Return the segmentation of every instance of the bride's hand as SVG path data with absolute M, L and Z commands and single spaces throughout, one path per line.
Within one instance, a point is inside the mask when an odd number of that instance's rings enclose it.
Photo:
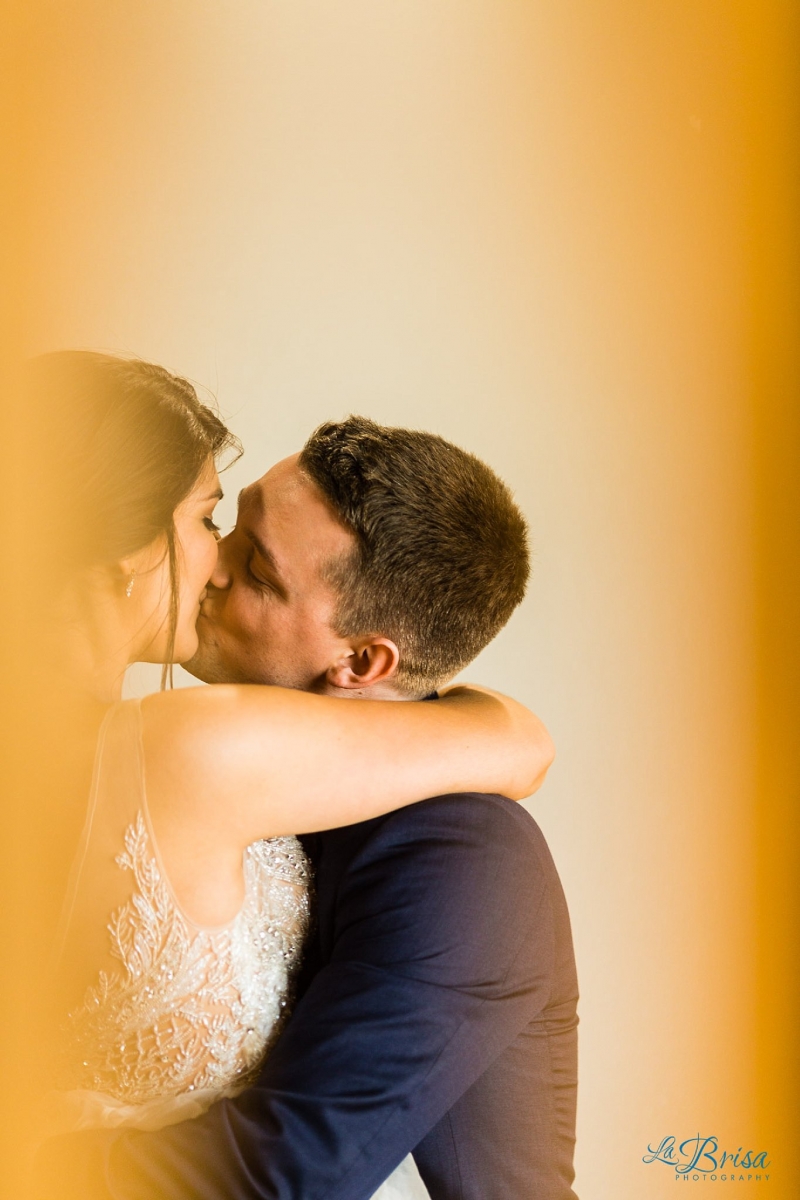
M 503 694 L 473 683 L 449 685 L 439 690 L 439 697 L 451 703 L 475 706 L 478 712 L 488 712 L 492 703 L 498 706 L 502 714 L 499 719 L 506 722 L 510 742 L 503 754 L 503 761 L 498 763 L 498 784 L 494 790 L 515 800 L 520 800 L 536 792 L 543 782 L 555 756 L 555 746 L 545 726 L 536 715 L 519 702 Z

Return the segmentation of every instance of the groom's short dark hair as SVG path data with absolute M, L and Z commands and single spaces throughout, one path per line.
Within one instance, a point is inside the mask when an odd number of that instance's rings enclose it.
M 323 424 L 311 435 L 300 454 L 299 465 L 321 491 L 341 521 L 356 535 L 355 552 L 329 565 L 328 575 L 340 597 L 333 624 L 340 637 L 382 635 L 394 640 L 401 653 L 395 683 L 407 695 L 423 696 L 460 671 L 497 634 L 523 597 L 529 571 L 526 524 L 506 485 L 479 459 L 434 434 L 379 425 L 364 417 L 352 416 L 343 422 Z

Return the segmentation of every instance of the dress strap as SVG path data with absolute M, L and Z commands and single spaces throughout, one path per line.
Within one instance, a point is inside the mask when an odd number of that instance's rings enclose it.
M 110 727 L 123 705 L 127 710 L 135 706 L 137 713 L 137 722 L 140 722 L 139 709 L 141 702 L 137 699 L 112 704 L 104 715 L 98 735 L 86 816 L 76 852 L 70 871 L 51 956 L 51 971 L 56 972 L 61 964 L 68 934 L 91 842 L 101 789 L 101 780 L 104 752 Z

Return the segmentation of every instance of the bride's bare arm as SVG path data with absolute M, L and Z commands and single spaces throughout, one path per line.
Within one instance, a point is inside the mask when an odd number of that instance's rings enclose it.
M 345 700 L 272 687 L 217 685 L 158 694 L 143 701 L 146 772 L 151 795 L 169 824 L 190 825 L 206 838 L 243 846 L 259 838 L 323 830 L 362 821 L 434 795 L 463 791 L 498 792 L 519 800 L 538 788 L 553 758 L 553 745 L 545 728 L 535 715 L 513 699 L 484 689 L 454 686 L 436 702 Z

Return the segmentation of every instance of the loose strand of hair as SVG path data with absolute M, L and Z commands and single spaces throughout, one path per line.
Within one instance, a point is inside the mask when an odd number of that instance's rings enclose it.
M 174 523 L 167 531 L 167 539 L 170 587 L 169 624 L 166 652 L 161 674 L 160 691 L 174 688 L 173 663 L 179 611 L 179 574 Z

